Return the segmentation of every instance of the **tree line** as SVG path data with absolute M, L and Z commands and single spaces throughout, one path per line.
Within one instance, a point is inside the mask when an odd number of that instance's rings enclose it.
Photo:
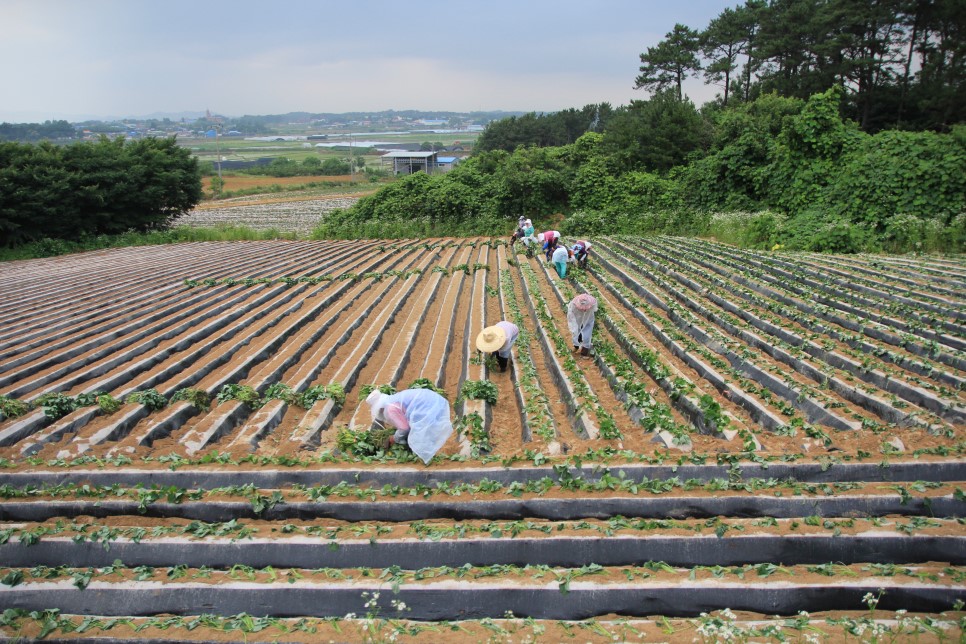
M 729 108 L 700 113 L 689 100 L 679 101 L 671 91 L 614 113 L 603 132 L 588 131 L 567 145 L 479 151 L 445 175 L 414 174 L 358 202 L 353 208 L 327 215 L 315 233 L 320 237 L 384 237 L 508 233 L 521 213 L 567 234 L 669 233 L 690 235 L 713 234 L 748 246 L 838 252 L 931 250 L 962 251 L 966 242 L 966 126 L 955 126 L 950 133 L 886 131 L 870 134 L 842 114 L 845 90 L 835 87 L 804 100 L 770 93 Z
M 962 0 L 747 0 L 743 5 L 725 9 L 701 31 L 678 23 L 658 44 L 640 54 L 640 73 L 635 80 L 635 88 L 656 91 L 672 90 L 683 100 L 683 80 L 694 75 L 721 87 L 720 103 L 725 106 L 736 100 L 746 102 L 768 92 L 804 99 L 835 84 L 846 89 L 845 113 L 868 132 L 891 128 L 946 130 L 966 117 L 966 3 Z
M 68 122 L 64 120 L 49 120 L 42 123 L 0 123 L 0 141 L 34 142 L 44 140 L 52 140 L 73 139 L 77 137 L 74 127 Z
M 88 236 L 163 229 L 180 216 L 190 211 L 202 196 L 201 182 L 197 159 L 186 149 L 178 146 L 173 138 L 149 138 L 131 142 L 103 137 L 95 142 L 82 142 L 59 146 L 46 142 L 34 145 L 19 143 L 0 143 L 0 245 L 7 247 L 45 238 L 75 240 Z

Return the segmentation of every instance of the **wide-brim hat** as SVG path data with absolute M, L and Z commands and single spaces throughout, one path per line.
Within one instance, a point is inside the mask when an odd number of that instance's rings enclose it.
M 504 330 L 498 326 L 494 325 L 483 329 L 476 338 L 476 345 L 479 350 L 486 353 L 490 353 L 498 350 L 506 343 L 506 334 Z
M 374 420 L 379 421 L 383 420 L 383 412 L 388 403 L 389 396 L 375 389 L 367 396 L 366 401 L 370 406 L 371 413 Z
M 574 298 L 573 302 L 575 308 L 581 311 L 590 311 L 597 304 L 596 299 L 587 293 L 582 293 Z

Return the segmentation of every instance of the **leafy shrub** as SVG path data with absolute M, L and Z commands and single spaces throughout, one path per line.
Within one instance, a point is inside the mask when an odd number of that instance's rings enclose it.
M 20 400 L 0 395 L 0 414 L 5 418 L 16 418 L 27 413 L 31 408 L 29 404 Z
M 41 406 L 46 417 L 56 420 L 63 417 L 72 412 L 77 408 L 75 398 L 57 391 L 41 395 L 35 402 L 35 406 Z
M 488 380 L 465 380 L 460 390 L 460 397 L 473 400 L 483 400 L 491 404 L 496 404 L 498 397 L 498 390 L 495 384 Z
M 230 383 L 223 386 L 216 396 L 216 402 L 222 403 L 234 400 L 247 404 L 251 408 L 256 409 L 262 406 L 262 401 L 257 391 L 252 386 Z
M 210 398 L 207 392 L 202 389 L 190 388 L 183 388 L 178 390 L 172 395 L 171 402 L 184 401 L 189 403 L 200 410 L 208 411 L 210 407 Z
M 143 391 L 131 393 L 124 401 L 129 404 L 133 403 L 142 404 L 152 411 L 156 411 L 164 408 L 167 404 L 167 399 L 154 388 L 151 388 Z
M 122 401 L 107 393 L 103 393 L 96 396 L 95 400 L 102 413 L 109 415 L 114 413 L 119 410 L 122 404 Z
M 704 234 L 723 242 L 759 249 L 769 249 L 779 242 L 781 228 L 787 219 L 781 214 L 769 211 L 758 212 L 738 212 L 716 213 L 712 215 Z

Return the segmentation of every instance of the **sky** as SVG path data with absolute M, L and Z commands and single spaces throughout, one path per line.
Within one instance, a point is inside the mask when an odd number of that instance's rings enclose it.
M 649 95 L 633 88 L 642 52 L 658 43 L 678 22 L 700 31 L 725 8 L 740 4 L 739 0 L 426 0 L 415 1 L 361 0 L 0 0 L 0 80 L 0 121 L 27 122 L 118 118 L 205 111 L 231 116 L 277 114 L 297 111 L 339 113 L 353 111 L 413 110 L 463 112 L 496 110 L 549 112 L 606 101 L 617 107 Z M 684 89 L 697 105 L 713 98 L 718 89 L 694 78 Z

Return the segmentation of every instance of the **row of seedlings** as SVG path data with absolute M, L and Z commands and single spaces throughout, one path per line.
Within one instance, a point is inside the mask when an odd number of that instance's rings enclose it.
M 299 297 L 307 286 L 301 285 L 291 290 L 281 287 L 267 288 L 249 296 L 243 305 L 236 305 L 220 315 L 206 319 L 201 317 L 164 346 L 164 351 L 149 356 L 144 362 L 127 365 L 126 370 L 108 374 L 108 379 L 85 384 L 87 390 L 109 390 L 114 381 L 125 386 L 120 395 L 160 386 L 166 397 L 184 388 L 195 386 L 209 374 L 208 379 L 217 379 L 209 386 L 208 397 L 232 378 L 231 369 L 245 370 L 258 361 L 259 352 L 252 352 L 250 346 L 255 338 L 270 338 L 276 329 L 276 323 L 301 308 L 302 301 Z M 124 433 L 146 413 L 144 405 L 135 405 L 104 423 L 108 434 Z M 70 431 L 76 430 L 75 419 L 68 416 L 59 423 Z M 244 360 L 237 360 L 227 369 L 223 366 L 248 347 L 248 354 Z M 350 260 L 350 266 L 362 260 Z M 302 325 L 309 318 L 301 316 Z M 182 416 L 187 412 L 179 410 L 177 415 Z M 144 375 L 135 376 L 139 370 Z
M 397 331 L 392 322 L 404 307 L 405 300 L 423 283 L 422 278 L 437 257 L 431 249 L 390 259 L 391 267 L 404 262 L 398 275 L 366 285 L 357 292 L 359 299 L 341 309 L 338 323 L 332 331 L 313 339 L 310 350 L 301 349 L 291 352 L 295 360 L 279 373 L 283 380 L 294 383 L 291 388 L 296 393 L 308 390 L 335 386 L 340 392 L 351 392 L 362 370 L 386 338 Z M 267 447 L 269 452 L 289 451 L 315 447 L 327 441 L 325 429 L 331 426 L 340 415 L 351 417 L 351 413 L 341 400 L 329 397 L 316 400 L 300 420 L 292 418 L 286 423 L 281 421 L 283 415 L 297 416 L 302 412 L 279 405 L 280 434 Z M 297 423 L 293 430 L 292 421 Z
M 768 358 L 780 351 L 763 342 L 749 346 L 747 336 L 754 335 L 740 329 L 721 316 L 695 315 L 690 308 L 695 304 L 679 290 L 662 278 L 651 273 L 631 258 L 622 257 L 620 272 L 623 280 L 632 279 L 636 289 L 646 297 L 685 333 L 691 336 L 707 350 L 715 353 L 728 362 L 731 373 L 751 380 L 767 392 L 766 397 L 776 396 L 776 407 L 792 418 L 798 410 L 807 423 L 824 425 L 836 430 L 854 430 L 860 428 L 863 422 L 878 422 L 862 409 L 850 406 L 838 397 L 818 388 L 796 371 L 781 367 Z M 812 427 L 811 432 L 828 446 L 832 444 L 831 438 L 821 430 Z M 753 351 L 751 347 L 768 349 L 764 354 Z M 648 289 L 646 284 L 655 284 L 656 293 Z M 657 293 L 667 294 L 667 299 L 663 301 Z M 741 341 L 728 334 L 729 330 L 735 333 Z M 801 418 L 794 423 L 803 424 Z
M 556 470 L 557 479 L 518 479 L 507 485 L 488 479 L 462 483 L 366 486 L 340 482 L 271 491 L 246 486 L 183 489 L 63 484 L 42 488 L 4 488 L 5 562 L 1 591 L 12 608 L 106 615 L 149 613 L 193 614 L 202 593 L 211 613 L 232 614 L 256 603 L 269 615 L 342 617 L 358 611 L 366 593 L 385 592 L 383 611 L 392 599 L 409 605 L 412 618 L 432 620 L 503 616 L 506 612 L 548 619 L 578 619 L 612 612 L 693 616 L 711 606 L 771 613 L 839 609 L 856 605 L 866 593 L 885 589 L 886 608 L 934 612 L 946 610 L 964 590 L 962 535 L 944 535 L 940 520 L 916 520 L 929 507 L 938 516 L 953 516 L 963 508 L 946 484 L 881 485 L 760 480 L 634 479 L 605 470 L 589 480 Z M 134 521 L 140 515 L 183 519 L 155 527 Z M 861 506 L 869 521 L 843 518 Z M 71 565 L 81 548 L 88 557 L 88 566 Z M 97 517 L 131 517 L 130 522 L 97 522 Z M 925 562 L 925 556 L 949 560 L 948 565 Z M 734 518 L 737 513 L 753 514 L 757 521 Z
M 860 316 L 853 312 L 839 313 L 828 305 L 815 303 L 821 296 L 809 293 L 807 298 L 800 297 L 800 288 L 795 293 L 778 281 L 769 285 L 751 278 L 748 271 L 733 270 L 723 267 L 719 258 L 666 242 L 660 248 L 667 246 L 671 253 L 684 257 L 689 262 L 705 268 L 720 276 L 730 285 L 741 287 L 742 291 L 736 291 L 733 286 L 728 289 L 749 299 L 749 292 L 760 298 L 755 300 L 760 306 L 792 320 L 811 332 L 818 333 L 847 344 L 854 349 L 928 377 L 935 378 L 957 389 L 962 389 L 962 378 L 949 372 L 948 367 L 954 367 L 957 374 L 966 368 L 966 360 L 941 350 L 937 344 L 924 342 L 908 333 L 899 334 L 884 326 Z M 886 349 L 883 344 L 892 348 Z
M 295 295 L 270 291 L 253 298 L 238 293 L 229 297 L 213 296 L 214 302 L 206 305 L 203 298 L 185 294 L 182 288 L 182 300 L 193 302 L 192 306 L 181 308 L 174 304 L 165 309 L 166 316 L 155 322 L 141 325 L 134 323 L 122 329 L 129 332 L 119 340 L 111 342 L 109 334 L 96 351 L 74 359 L 70 352 L 62 353 L 64 362 L 27 380 L 19 380 L 5 392 L 11 399 L 29 392 L 28 402 L 42 402 L 45 395 L 81 389 L 80 393 L 107 391 L 129 384 L 140 375 L 149 377 L 164 372 L 163 365 L 174 363 L 174 371 L 184 369 L 187 362 L 177 359 L 177 355 L 196 346 L 207 338 L 230 337 L 251 320 L 261 317 L 273 296 L 281 295 L 282 303 L 293 299 Z M 21 419 L 13 421 L 0 435 L 0 441 L 10 445 L 49 423 L 49 415 L 38 409 Z M 138 389 L 129 386 L 117 396 L 121 398 Z M 76 419 L 69 418 L 64 422 L 71 423 Z
M 595 331 L 596 337 L 594 344 L 593 361 L 598 369 L 599 375 L 583 370 L 574 362 L 574 367 L 594 390 L 593 399 L 596 406 L 595 413 L 602 426 L 614 426 L 618 435 L 617 446 L 642 451 L 644 447 L 638 432 L 625 433 L 618 428 L 618 424 L 627 427 L 639 425 L 656 432 L 655 441 L 663 443 L 664 447 L 690 451 L 692 445 L 688 428 L 676 422 L 669 407 L 659 403 L 648 393 L 645 385 L 639 380 L 630 360 L 620 358 L 612 344 L 600 338 L 606 331 L 597 327 Z M 551 315 L 548 320 L 560 320 L 556 330 L 567 329 L 566 320 L 567 305 L 577 293 L 565 280 L 555 280 L 554 275 L 546 265 L 541 264 L 549 288 L 556 304 L 553 308 L 556 315 Z M 600 404 L 600 396 L 608 389 L 615 399 L 621 401 L 626 415 L 618 413 L 617 418 Z M 595 317 L 603 321 L 608 318 L 607 303 L 598 298 L 598 310 Z M 571 272 L 570 279 L 575 279 L 577 273 Z
M 942 295 L 926 292 L 932 289 L 930 285 L 909 285 L 902 291 L 900 287 L 901 282 L 891 278 L 888 283 L 852 272 L 838 270 L 826 264 L 815 266 L 810 262 L 805 262 L 795 256 L 769 254 L 748 250 L 743 253 L 766 266 L 795 271 L 800 274 L 821 280 L 826 284 L 849 291 L 854 291 L 886 303 L 897 302 L 896 310 L 927 311 L 952 321 L 966 319 L 960 295 L 954 290 L 946 290 Z
M 931 386 L 939 396 L 921 387 L 922 379 L 917 377 L 914 381 L 907 381 L 894 368 L 889 375 L 874 368 L 882 366 L 869 359 L 858 361 L 840 353 L 837 343 L 826 341 L 819 345 L 812 333 L 805 336 L 783 326 L 780 319 L 777 324 L 759 317 L 744 304 L 740 307 L 718 293 L 727 293 L 729 285 L 692 269 L 680 260 L 652 249 L 648 255 L 636 254 L 639 260 L 652 265 L 712 302 L 727 314 L 741 319 L 732 323 L 764 332 L 766 345 L 752 339 L 761 350 L 768 352 L 852 402 L 875 412 L 888 422 L 909 425 L 931 424 L 929 419 L 921 419 L 918 411 L 910 413 L 903 410 L 908 405 L 897 400 L 896 396 L 948 422 L 959 423 L 964 419 L 962 404 L 950 396 L 944 396 L 938 385 Z M 858 378 L 877 388 L 868 391 L 853 384 Z M 807 361 L 806 355 L 818 361 L 820 366 L 814 367 Z M 892 401 L 885 400 L 879 389 L 892 396 Z M 746 295 L 751 301 L 758 299 L 751 295 Z M 941 422 L 933 416 L 933 422 Z
M 682 373 L 671 379 L 671 370 L 657 353 L 639 343 L 623 315 L 593 283 L 582 270 L 571 274 L 572 282 L 549 282 L 560 304 L 564 305 L 576 296 L 577 290 L 591 294 L 598 302 L 597 318 L 603 327 L 596 334 L 594 360 L 611 387 L 616 397 L 623 402 L 629 416 L 665 448 L 689 452 L 693 447 L 691 432 L 692 426 L 704 433 L 730 439 L 740 436 L 745 451 L 753 452 L 761 447 L 754 434 L 746 425 L 700 389 Z M 666 401 L 658 399 L 648 388 L 650 382 L 656 385 L 665 393 Z
M 859 261 L 842 256 L 803 255 L 797 256 L 797 260 L 812 269 L 827 272 L 850 279 L 866 280 L 880 289 L 905 288 L 906 297 L 913 297 L 922 291 L 926 291 L 943 296 L 943 298 L 962 298 L 962 289 L 957 287 L 960 283 L 951 275 L 928 275 L 907 270 L 888 267 L 874 260 L 870 263 L 865 261 Z M 884 283 L 881 279 L 888 279 L 888 283 Z M 959 279 L 966 278 L 966 274 Z
M 696 250 L 721 263 L 744 273 L 771 286 L 779 286 L 801 298 L 829 307 L 839 315 L 850 314 L 852 318 L 865 324 L 874 322 L 893 332 L 901 332 L 913 342 L 929 341 L 934 354 L 951 350 L 961 351 L 966 346 L 961 325 L 937 318 L 935 312 L 915 309 L 907 304 L 881 297 L 861 296 L 851 290 L 830 286 L 819 277 L 787 267 L 781 268 L 751 259 L 726 247 L 710 247 L 707 242 L 679 241 L 673 242 Z
M 596 395 L 589 385 L 568 340 L 560 331 L 541 291 L 541 285 L 530 263 L 519 264 L 520 281 L 533 325 L 543 351 L 545 362 L 565 404 L 576 436 L 571 440 L 618 440 L 622 438 L 622 433 L 610 413 L 600 405 Z
M 528 310 L 522 302 L 525 296 L 520 282 L 514 279 L 515 272 L 506 266 L 517 264 L 518 259 L 508 258 L 505 266 L 501 265 L 499 271 L 499 294 L 505 310 L 503 318 L 519 327 L 519 334 L 512 353 L 514 383 L 522 420 L 522 445 L 531 445 L 536 453 L 560 454 L 561 450 L 560 433 L 558 425 L 566 415 L 566 407 L 554 396 L 554 403 L 547 394 L 548 390 L 553 391 L 553 387 L 546 386 L 547 378 L 541 378 L 541 371 L 546 371 L 540 340 L 534 335 L 534 326 Z
M 716 388 L 722 396 L 744 409 L 755 423 L 772 432 L 783 432 L 788 424 L 784 417 L 792 417 L 797 410 L 783 398 L 777 408 L 771 391 L 735 367 L 726 359 L 680 328 L 678 324 L 661 313 L 654 302 L 660 302 L 652 293 L 647 301 L 641 293 L 646 291 L 636 281 L 625 275 L 610 260 L 621 261 L 601 247 L 598 253 L 598 264 L 607 271 L 593 270 L 594 277 L 600 281 L 602 286 L 622 302 L 637 320 L 677 358 L 683 361 L 703 379 Z

